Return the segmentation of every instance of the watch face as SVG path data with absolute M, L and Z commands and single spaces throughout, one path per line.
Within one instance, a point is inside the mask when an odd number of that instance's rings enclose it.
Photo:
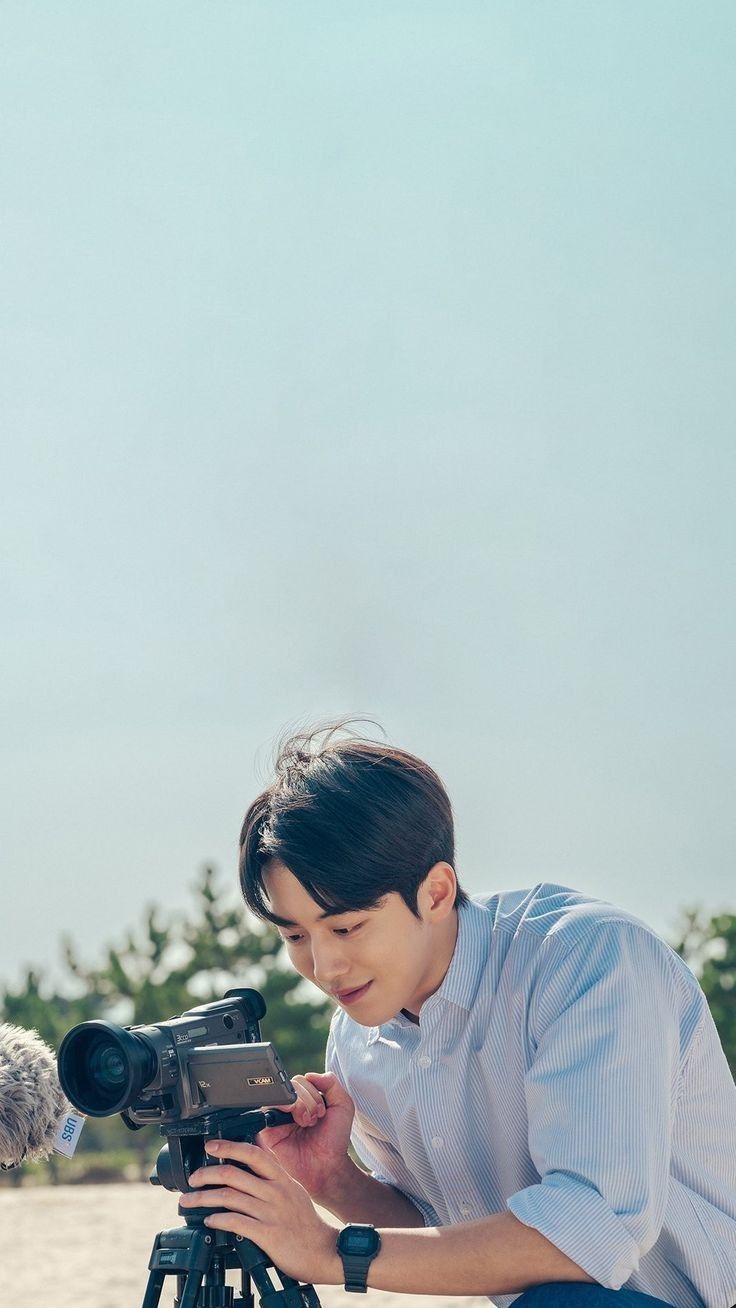
M 348 1242 L 348 1251 L 352 1254 L 366 1254 L 372 1251 L 375 1241 L 374 1233 L 369 1231 L 351 1231 Z
M 376 1252 L 380 1244 L 380 1238 L 375 1230 L 369 1226 L 354 1225 L 344 1228 L 339 1237 L 339 1248 L 342 1253 L 353 1256 L 364 1256 Z

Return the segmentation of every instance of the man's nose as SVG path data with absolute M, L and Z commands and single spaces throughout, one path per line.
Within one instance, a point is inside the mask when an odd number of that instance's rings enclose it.
M 334 988 L 335 982 L 346 974 L 347 964 L 341 944 L 338 940 L 327 942 L 313 943 L 312 948 L 313 968 L 314 978 L 319 984 L 328 988 Z

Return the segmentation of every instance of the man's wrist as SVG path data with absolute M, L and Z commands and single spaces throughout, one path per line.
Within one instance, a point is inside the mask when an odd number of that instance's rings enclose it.
M 314 1283 L 321 1285 L 343 1285 L 343 1272 L 342 1261 L 336 1247 L 336 1242 L 339 1232 L 339 1228 L 334 1228 L 326 1224 L 328 1233 L 321 1257 L 321 1270 L 319 1275 L 314 1278 Z
M 356 1166 L 346 1153 L 343 1165 L 332 1171 L 328 1184 L 317 1194 L 313 1194 L 314 1201 L 332 1212 L 338 1213 L 340 1206 L 349 1201 L 355 1190 L 355 1185 L 365 1174 Z

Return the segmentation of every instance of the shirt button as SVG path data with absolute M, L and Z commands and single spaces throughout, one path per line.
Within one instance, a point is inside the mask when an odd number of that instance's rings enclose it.
M 422 1055 L 417 1060 L 419 1067 L 426 1068 L 430 1066 L 432 1061 L 430 1057 L 426 1055 Z
M 461 1215 L 464 1217 L 470 1216 L 472 1212 L 472 1209 L 470 1205 L 466 1203 L 463 1203 L 460 1208 Z
M 431 1143 L 434 1148 L 438 1149 L 443 1146 L 444 1142 L 442 1137 L 437 1136 L 432 1138 Z

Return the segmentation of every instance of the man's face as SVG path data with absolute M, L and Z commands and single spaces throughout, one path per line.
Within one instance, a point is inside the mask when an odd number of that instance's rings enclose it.
M 415 918 L 398 892 L 390 893 L 370 910 L 355 910 L 328 917 L 284 864 L 272 859 L 264 872 L 264 884 L 273 913 L 294 925 L 278 927 L 293 965 L 299 973 L 327 994 L 359 1024 L 370 1027 L 386 1022 L 405 1009 L 416 1015 L 425 999 L 439 987 L 449 963 L 447 955 L 447 923 L 443 926 L 441 944 L 430 911 L 423 911 L 421 890 L 419 903 L 422 919 Z

